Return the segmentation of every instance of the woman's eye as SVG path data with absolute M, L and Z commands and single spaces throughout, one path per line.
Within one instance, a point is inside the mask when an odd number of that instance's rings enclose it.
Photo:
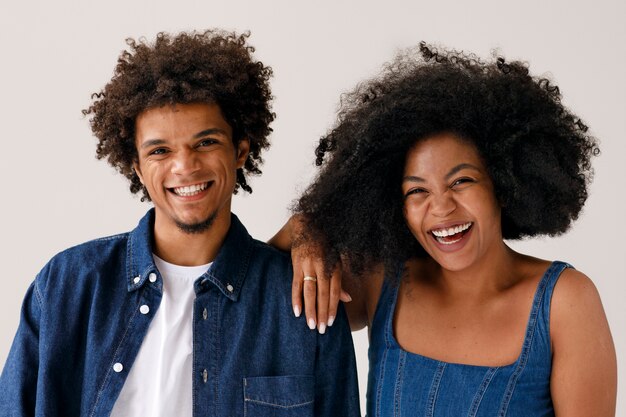
M 426 192 L 424 189 L 420 188 L 409 189 L 405 194 L 405 198 L 409 197 L 411 195 L 416 195 L 421 194 Z
M 451 187 L 454 187 L 468 183 L 471 183 L 475 181 L 469 178 L 460 178 L 456 180 L 451 184 Z

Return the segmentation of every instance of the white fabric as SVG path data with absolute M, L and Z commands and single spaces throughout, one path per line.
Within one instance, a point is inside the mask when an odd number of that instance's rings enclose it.
M 163 279 L 163 296 L 159 307 L 149 327 L 148 331 L 111 414 L 112 417 L 151 417 L 192 416 L 192 352 L 193 304 L 195 297 L 193 286 L 195 280 L 209 269 L 210 264 L 191 267 L 180 266 L 168 263 L 153 254 L 154 261 Z

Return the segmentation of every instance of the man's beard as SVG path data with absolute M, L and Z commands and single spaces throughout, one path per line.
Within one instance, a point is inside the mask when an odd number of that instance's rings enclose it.
M 207 230 L 211 227 L 215 220 L 218 213 L 216 209 L 209 217 L 203 221 L 196 223 L 191 224 L 183 223 L 175 219 L 176 224 L 179 229 L 185 233 L 192 234 L 196 234 L 201 233 Z

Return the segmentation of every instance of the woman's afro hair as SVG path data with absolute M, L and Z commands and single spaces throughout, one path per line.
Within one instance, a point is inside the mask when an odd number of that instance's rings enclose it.
M 599 152 L 596 142 L 580 119 L 563 106 L 559 89 L 547 79 L 529 75 L 528 66 L 520 61 L 508 62 L 497 56 L 485 63 L 473 55 L 436 48 L 422 43 L 418 47 L 399 54 L 394 61 L 386 65 L 381 75 L 358 85 L 355 90 L 342 96 L 337 124 L 321 139 L 316 151 L 316 164 L 322 166 L 317 178 L 296 203 L 293 211 L 304 216 L 307 234 L 296 239 L 320 241 L 328 269 L 342 258 L 357 275 L 378 262 L 390 267 L 413 256 L 425 256 L 425 252 L 410 232 L 404 220 L 401 183 L 407 151 L 419 140 L 441 133 L 450 133 L 473 143 L 484 160 L 502 208 L 502 231 L 505 240 L 541 235 L 556 235 L 565 232 L 578 215 L 587 197 L 587 187 L 592 175 L 590 159 Z
M 98 93 L 92 94 L 93 104 L 82 113 L 90 118 L 91 129 L 98 139 L 96 155 L 99 160 L 104 158 L 130 181 L 130 189 L 133 194 L 143 190 L 142 201 L 150 198 L 133 169 L 133 163 L 137 161 L 138 156 L 135 144 L 135 122 L 138 115 L 148 109 L 166 105 L 183 104 L 198 102 L 215 103 L 219 106 L 225 119 L 233 129 L 233 142 L 237 145 L 244 137 L 250 141 L 250 151 L 243 168 L 238 170 L 235 192 L 240 187 L 249 192 L 253 191 L 246 181 L 247 174 L 261 174 L 259 166 L 263 161 L 260 153 L 271 145 L 267 139 L 272 130 L 269 126 L 276 116 L 271 110 L 272 97 L 269 84 L 272 69 L 253 59 L 254 48 L 246 44 L 249 33 L 239 34 L 208 30 L 202 33 L 194 32 L 175 35 L 160 32 L 152 45 L 142 38 L 138 40 L 127 39 L 128 50 L 123 51 L 119 58 L 111 81 Z

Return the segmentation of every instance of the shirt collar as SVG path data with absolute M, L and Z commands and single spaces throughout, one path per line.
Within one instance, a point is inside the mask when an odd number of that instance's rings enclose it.
M 127 245 L 127 290 L 130 292 L 142 287 L 145 282 L 149 278 L 151 273 L 156 273 L 156 267 L 152 255 L 153 251 L 152 247 L 154 223 L 154 209 L 150 209 L 146 214 L 139 222 L 138 226 L 130 233 Z M 158 289 L 162 291 L 162 284 L 159 279 L 153 283 Z
M 196 293 L 202 292 L 211 284 L 215 285 L 226 297 L 233 301 L 237 300 L 247 273 L 253 246 L 253 240 L 237 216 L 231 213 L 231 222 L 230 227 L 223 244 L 211 266 L 207 272 L 199 279 L 195 281 L 194 288 Z
M 231 213 L 231 222 L 229 230 L 216 258 L 208 271 L 199 278 L 194 284 L 194 289 L 196 293 L 206 290 L 211 284 L 217 287 L 225 296 L 233 301 L 237 300 L 246 275 L 253 246 L 253 240 L 237 216 Z M 149 279 L 151 274 L 156 274 L 157 270 L 152 255 L 153 251 L 154 209 L 150 209 L 140 221 L 138 225 L 130 234 L 127 245 L 127 288 L 129 292 L 133 291 L 139 288 Z M 162 292 L 162 283 L 160 279 L 150 283 Z

